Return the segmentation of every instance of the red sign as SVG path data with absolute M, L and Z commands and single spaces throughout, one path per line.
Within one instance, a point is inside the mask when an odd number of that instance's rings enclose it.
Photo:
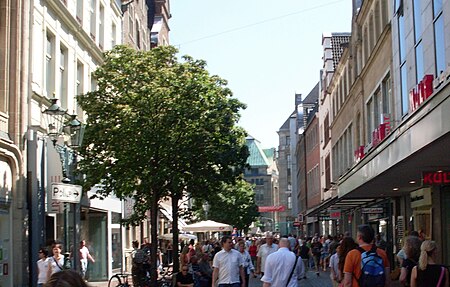
M 424 76 L 424 78 L 410 91 L 409 96 L 410 108 L 411 112 L 415 110 L 429 97 L 433 94 L 433 75 L 428 74 Z
M 279 205 L 281 206 L 259 206 L 258 209 L 259 212 L 281 212 L 285 211 L 285 206 Z
M 365 154 L 364 151 L 364 146 L 362 145 L 363 146 L 358 146 L 354 153 L 355 161 L 356 162 L 357 162 L 363 158 Z
M 439 172 L 424 172 L 422 173 L 423 183 L 425 185 L 435 185 L 450 184 L 450 171 L 443 171 Z

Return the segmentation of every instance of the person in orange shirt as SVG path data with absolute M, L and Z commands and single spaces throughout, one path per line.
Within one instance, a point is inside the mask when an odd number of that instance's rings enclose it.
M 358 280 L 361 275 L 361 253 L 358 249 L 354 249 L 349 252 L 345 260 L 344 269 L 344 287 L 359 287 Z M 373 247 L 374 233 L 373 228 L 369 225 L 359 225 L 358 228 L 357 237 L 357 241 L 360 247 L 366 251 L 368 251 Z M 389 263 L 386 252 L 378 247 L 376 251 L 378 255 L 382 258 L 385 269 L 385 287 L 389 287 L 391 285 L 390 276 L 390 270 Z

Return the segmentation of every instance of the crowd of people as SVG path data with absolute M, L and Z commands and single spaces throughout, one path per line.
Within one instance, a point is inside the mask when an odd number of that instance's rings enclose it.
M 174 277 L 175 287 L 204 287 L 208 286 L 247 287 L 251 277 L 260 277 L 264 287 L 277 286 L 295 287 L 298 280 L 307 279 L 306 270 L 318 277 L 329 268 L 331 280 L 334 287 L 391 286 L 391 265 L 385 250 L 387 245 L 380 235 L 375 233 L 371 225 L 360 225 L 354 239 L 348 233 L 335 236 L 316 236 L 305 238 L 298 238 L 291 234 L 277 238 L 267 232 L 263 238 L 245 238 L 224 236 L 219 240 L 213 238 L 202 242 L 192 240 L 188 243 L 181 242 L 181 251 L 178 259 L 173 258 L 167 248 L 161 249 L 162 244 L 160 241 L 157 257 L 157 265 L 169 265 L 175 260 L 179 260 L 180 270 Z M 401 268 L 399 279 L 402 286 L 423 287 L 433 286 L 442 287 L 449 287 L 449 272 L 445 266 L 437 264 L 436 259 L 439 251 L 434 241 L 425 240 L 425 236 L 413 231 L 404 240 L 403 249 L 396 255 Z M 54 243 L 51 256 L 44 247 L 39 252 L 38 268 L 39 272 L 38 286 L 56 286 L 52 282 L 59 281 L 66 276 L 71 280 L 81 280 L 79 285 L 66 285 L 70 286 L 87 286 L 83 279 L 88 261 L 95 262 L 82 240 L 80 246 L 81 274 L 76 275 L 65 267 L 67 259 L 61 252 L 61 244 Z M 142 279 L 148 277 L 149 255 L 151 244 L 145 241 L 140 247 L 138 241 L 133 241 L 132 263 L 133 286 L 146 286 Z

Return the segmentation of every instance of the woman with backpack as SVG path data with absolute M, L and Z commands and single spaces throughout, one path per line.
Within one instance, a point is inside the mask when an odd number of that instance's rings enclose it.
M 419 259 L 420 253 L 421 242 L 419 238 L 415 236 L 407 236 L 403 248 L 405 252 L 406 258 L 402 262 L 401 274 L 399 279 L 402 286 L 410 286 L 411 273 L 414 266 L 416 266 Z
M 435 263 L 435 258 L 437 251 L 437 247 L 435 241 L 427 240 L 422 243 L 420 255 L 418 265 L 412 269 L 411 278 L 411 287 L 449 287 L 449 274 L 448 270 L 445 266 L 441 265 Z

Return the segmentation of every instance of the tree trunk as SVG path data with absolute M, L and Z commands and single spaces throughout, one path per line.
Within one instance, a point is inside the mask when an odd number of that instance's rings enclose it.
M 151 243 L 150 266 L 151 286 L 157 286 L 157 281 L 158 277 L 157 270 L 157 259 L 158 239 L 157 234 L 158 228 L 157 224 L 158 214 L 158 200 L 157 196 L 153 196 L 151 200 L 150 220 L 151 224 Z
M 174 272 L 178 272 L 180 267 L 179 264 L 178 248 L 179 246 L 178 242 L 179 240 L 178 219 L 179 218 L 178 209 L 179 195 L 174 195 L 176 196 L 172 196 L 172 216 L 173 222 L 172 222 L 173 244 L 172 256 L 173 260 L 173 270 Z

